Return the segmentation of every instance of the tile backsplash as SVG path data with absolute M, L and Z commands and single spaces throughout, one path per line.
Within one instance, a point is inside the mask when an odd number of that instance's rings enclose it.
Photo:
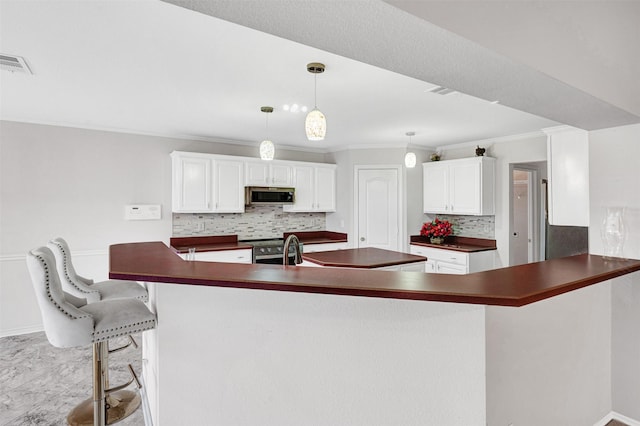
M 239 240 L 274 238 L 282 238 L 283 232 L 298 231 L 320 231 L 326 229 L 326 213 L 293 213 L 283 212 L 282 206 L 262 205 L 264 206 L 247 206 L 244 213 L 205 214 L 183 213 L 172 213 L 173 237 L 216 235 L 238 235 Z
M 477 216 L 455 215 L 437 215 L 438 218 L 442 220 L 448 220 L 453 226 L 454 235 L 468 237 L 476 238 L 495 239 L 495 216 Z M 426 222 L 435 219 L 436 215 L 424 215 L 424 221 Z

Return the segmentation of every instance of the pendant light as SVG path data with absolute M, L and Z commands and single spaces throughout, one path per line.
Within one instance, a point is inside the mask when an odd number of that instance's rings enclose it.
M 317 109 L 317 74 L 325 72 L 325 65 L 321 63 L 309 63 L 307 66 L 307 71 L 314 74 L 314 109 L 308 113 L 305 122 L 305 129 L 308 140 L 313 141 L 319 141 L 325 139 L 326 129 L 326 119 L 323 113 Z
M 274 159 L 275 147 L 272 141 L 268 139 L 268 114 L 273 113 L 273 107 L 266 106 L 261 107 L 261 112 L 266 113 L 266 121 L 267 139 L 263 140 L 260 145 L 260 159 L 268 161 Z
M 415 132 L 407 132 L 406 134 L 409 138 L 409 143 L 407 146 L 407 151 L 405 155 L 404 162 L 405 160 L 405 166 L 408 168 L 414 168 L 416 165 L 417 160 L 416 155 L 414 152 L 409 151 L 409 147 L 411 144 L 412 138 L 415 134 Z

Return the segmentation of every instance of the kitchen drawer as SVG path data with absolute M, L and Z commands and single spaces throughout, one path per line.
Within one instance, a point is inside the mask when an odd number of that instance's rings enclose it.
M 337 242 L 335 243 L 331 243 L 309 244 L 304 244 L 303 242 L 302 248 L 304 253 L 308 253 L 328 251 L 348 249 L 348 242 Z
M 441 261 L 454 264 L 468 266 L 468 253 L 459 252 L 450 250 L 411 245 L 410 249 L 410 253 L 426 257 L 429 260 Z
M 228 263 L 245 263 L 249 264 L 252 263 L 252 249 L 241 249 L 237 250 L 225 250 L 201 252 L 195 252 L 195 260 L 198 261 L 221 262 Z M 180 255 L 183 259 L 186 257 L 186 253 L 181 253 Z

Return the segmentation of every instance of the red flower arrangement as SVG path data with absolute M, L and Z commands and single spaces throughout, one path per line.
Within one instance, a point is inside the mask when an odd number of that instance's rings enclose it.
M 443 238 L 452 234 L 453 230 L 450 222 L 446 220 L 441 220 L 437 218 L 433 221 L 424 223 L 419 235 L 431 238 L 432 237 L 441 237 Z

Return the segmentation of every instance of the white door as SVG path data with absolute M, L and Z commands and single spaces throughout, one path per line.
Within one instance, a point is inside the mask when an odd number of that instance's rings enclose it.
M 374 247 L 389 250 L 400 251 L 399 240 L 400 199 L 398 188 L 398 169 L 358 169 L 357 196 L 358 209 L 357 242 L 357 247 Z
M 536 178 L 535 171 L 522 168 L 517 168 L 513 167 L 512 174 L 511 215 L 510 248 L 510 266 L 524 264 L 536 261 L 537 257 L 534 249 L 535 229 L 535 220 L 534 185 Z

